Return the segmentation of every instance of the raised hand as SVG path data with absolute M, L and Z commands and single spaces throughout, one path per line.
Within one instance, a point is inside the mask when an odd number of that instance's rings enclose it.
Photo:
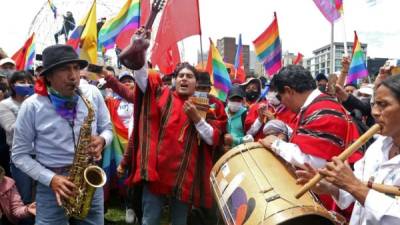
M 259 121 L 263 123 L 267 122 L 265 121 L 267 117 L 267 105 L 263 103 L 261 105 L 260 103 L 258 110 L 257 108 L 258 119 L 261 120 Z

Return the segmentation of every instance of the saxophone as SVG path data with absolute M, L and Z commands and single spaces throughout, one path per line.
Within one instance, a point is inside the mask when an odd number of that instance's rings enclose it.
M 94 110 L 92 105 L 86 97 L 84 97 L 81 91 L 77 88 L 77 93 L 82 99 L 88 110 L 88 114 L 85 118 L 81 127 L 77 145 L 75 152 L 73 163 L 69 171 L 68 179 L 76 185 L 77 189 L 74 195 L 67 199 L 63 199 L 62 206 L 65 210 L 67 216 L 74 217 L 80 219 L 84 219 L 87 215 L 90 209 L 93 196 L 96 189 L 102 187 L 106 181 L 106 175 L 103 169 L 95 164 L 91 157 L 88 156 L 88 151 L 91 140 L 91 131 L 92 133 L 91 125 L 94 119 Z

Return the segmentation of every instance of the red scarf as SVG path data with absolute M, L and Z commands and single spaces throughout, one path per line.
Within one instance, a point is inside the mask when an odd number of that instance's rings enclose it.
M 34 91 L 39 95 L 44 96 L 48 96 L 48 93 L 44 78 L 44 76 L 40 76 L 36 81 L 34 87 Z

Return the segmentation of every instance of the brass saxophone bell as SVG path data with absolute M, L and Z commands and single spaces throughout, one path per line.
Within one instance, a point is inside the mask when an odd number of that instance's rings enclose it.
M 87 183 L 91 186 L 95 188 L 103 187 L 107 180 L 106 175 L 103 169 L 98 166 L 94 165 L 89 165 L 84 171 L 84 178 Z

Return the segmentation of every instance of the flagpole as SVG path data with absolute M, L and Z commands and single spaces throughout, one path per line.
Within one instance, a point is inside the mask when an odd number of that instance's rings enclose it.
M 200 34 L 199 38 L 200 44 L 200 48 L 201 54 L 200 52 L 201 56 L 200 55 L 201 58 L 201 63 L 203 71 L 205 68 L 203 56 L 203 50 L 202 39 L 202 35 Z
M 183 39 L 181 42 L 180 40 L 182 52 L 181 53 L 181 57 L 184 62 L 185 60 L 185 47 Z
M 200 33 L 199 39 L 200 43 L 201 59 L 201 61 L 203 69 L 205 69 L 204 61 L 203 56 L 203 52 L 202 37 L 201 27 L 200 14 L 200 4 L 198 0 L 197 1 L 197 6 L 199 17 L 199 22 L 198 20 Z
M 33 27 L 35 24 L 35 22 L 38 17 L 47 5 L 49 3 L 45 2 L 37 13 L 34 17 L 34 18 L 31 23 L 28 31 L 28 37 L 32 32 Z
M 347 57 L 348 55 L 348 49 L 347 44 L 346 31 L 345 24 L 344 9 L 344 5 L 343 7 L 343 11 L 341 16 L 342 18 L 343 29 L 344 45 L 344 56 Z
M 239 69 L 237 69 L 235 70 L 234 79 L 237 79 L 237 70 Z
M 334 24 L 332 21 L 331 26 L 331 47 L 330 45 L 331 50 L 331 54 L 330 56 L 331 60 L 331 64 L 330 73 L 334 73 L 335 64 L 334 55 Z

